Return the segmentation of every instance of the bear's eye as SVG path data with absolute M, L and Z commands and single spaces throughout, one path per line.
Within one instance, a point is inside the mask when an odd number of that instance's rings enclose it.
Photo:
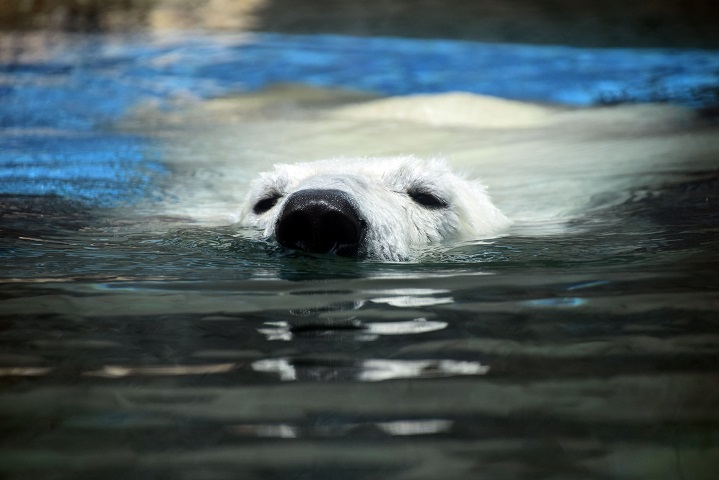
M 266 212 L 276 205 L 276 204 L 282 196 L 278 193 L 274 193 L 262 199 L 257 202 L 253 207 L 253 212 L 258 215 Z
M 412 200 L 421 205 L 427 208 L 434 209 L 447 208 L 448 204 L 445 200 L 433 193 L 423 189 L 413 189 L 408 189 L 407 193 Z

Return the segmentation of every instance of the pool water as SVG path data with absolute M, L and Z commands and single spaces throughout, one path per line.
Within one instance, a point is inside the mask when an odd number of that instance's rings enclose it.
M 0 210 L 0 376 L 1 474 L 3 478 L 334 479 L 606 478 L 627 479 L 713 479 L 719 466 L 719 280 L 719 137 L 714 123 L 676 106 L 629 105 L 610 109 L 585 109 L 508 102 L 482 96 L 498 92 L 472 90 L 466 97 L 442 93 L 461 88 L 451 69 L 441 79 L 414 63 L 424 42 L 305 38 L 317 51 L 294 39 L 272 36 L 254 41 L 199 36 L 134 43 L 126 38 L 73 38 L 26 48 L 6 68 Z M 487 183 L 498 205 L 516 221 L 504 237 L 443 245 L 420 252 L 412 261 L 391 263 L 288 252 L 234 225 L 247 182 L 272 163 L 354 155 L 440 156 Z M 375 89 L 326 67 L 326 54 L 389 48 L 388 62 L 406 59 L 416 82 L 400 91 L 383 91 L 380 80 L 398 88 L 397 65 L 366 66 Z M 652 65 L 675 62 L 671 75 L 685 83 L 707 80 L 671 55 L 700 55 L 705 68 L 718 60 L 711 52 L 610 52 L 614 55 L 649 55 Z M 617 58 L 596 64 L 575 92 L 617 87 L 640 100 L 649 86 L 604 82 Z M 294 68 L 270 70 L 266 58 L 255 77 L 230 67 L 249 64 L 256 52 L 280 54 Z M 442 42 L 433 45 L 450 59 L 482 50 L 480 44 Z M 536 92 L 562 90 L 535 69 L 534 101 L 558 101 Z M 702 100 L 678 94 L 667 100 L 684 105 Z M 545 48 L 543 58 L 568 54 Z M 498 63 L 515 64 L 492 49 Z M 304 85 L 271 86 L 290 79 Z M 430 92 L 432 97 L 392 95 Z

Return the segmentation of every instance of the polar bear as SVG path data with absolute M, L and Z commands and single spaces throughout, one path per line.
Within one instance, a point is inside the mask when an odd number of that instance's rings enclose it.
M 410 156 L 381 158 L 341 158 L 304 163 L 275 165 L 273 170 L 261 174 L 252 182 L 241 213 L 240 225 L 261 230 L 265 238 L 277 241 L 282 246 L 303 251 L 391 261 L 407 260 L 421 247 L 448 240 L 481 239 L 499 235 L 511 222 L 493 204 L 484 186 L 478 182 L 466 179 L 450 170 L 446 163 L 440 159 L 423 160 Z

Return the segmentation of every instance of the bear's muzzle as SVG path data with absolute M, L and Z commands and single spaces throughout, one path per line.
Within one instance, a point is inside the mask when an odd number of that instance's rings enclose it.
M 275 236 L 279 244 L 287 248 L 316 253 L 333 253 L 341 256 L 352 257 L 358 256 L 366 233 L 366 222 L 361 216 L 351 197 L 345 192 L 335 189 L 304 189 L 291 194 L 286 200 L 278 217 L 275 227 Z

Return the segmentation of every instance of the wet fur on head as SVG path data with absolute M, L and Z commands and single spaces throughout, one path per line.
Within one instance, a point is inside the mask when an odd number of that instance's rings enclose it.
M 435 243 L 450 240 L 487 238 L 498 234 L 509 224 L 508 220 L 492 203 L 484 187 L 478 182 L 468 180 L 451 171 L 444 161 L 435 159 L 425 161 L 409 156 L 381 158 L 341 158 L 305 163 L 275 165 L 272 171 L 263 173 L 252 183 L 242 209 L 240 223 L 244 226 L 259 229 L 265 238 L 273 240 L 278 217 L 288 196 L 300 190 L 313 189 L 335 189 L 346 193 L 352 201 L 366 224 L 367 230 L 359 256 L 390 261 L 405 260 L 411 257 L 413 250 Z

